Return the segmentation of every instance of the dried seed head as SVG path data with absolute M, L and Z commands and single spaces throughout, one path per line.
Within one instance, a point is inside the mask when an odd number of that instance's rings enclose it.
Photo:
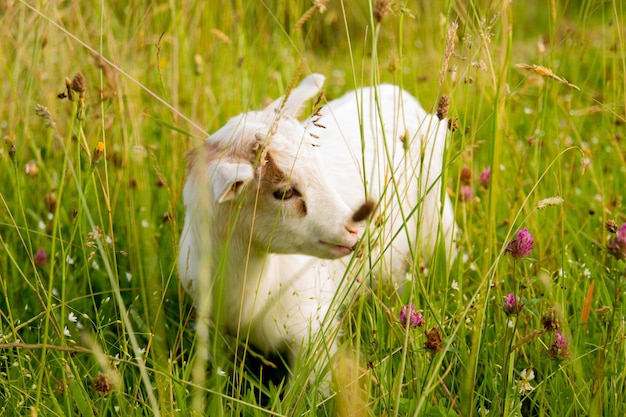
M 110 393 L 113 387 L 112 383 L 109 377 L 105 374 L 100 374 L 92 380 L 91 389 L 96 392 L 100 393 L 104 395 Z
M 546 331 L 554 331 L 559 329 L 560 325 L 557 316 L 557 311 L 553 308 L 549 308 L 541 318 L 541 323 Z
M 457 118 L 452 118 L 448 120 L 448 130 L 452 131 L 450 132 L 455 132 L 459 127 L 459 119 Z
M 202 56 L 199 54 L 195 54 L 194 59 L 194 71 L 196 75 L 198 75 L 202 74 L 204 66 L 204 62 Z
M 80 73 L 77 73 L 74 77 L 72 81 L 70 86 L 71 90 L 75 91 L 75 92 L 79 93 L 79 96 L 84 97 L 84 95 L 86 91 L 86 80 L 84 76 Z
M 37 104 L 35 108 L 36 115 L 44 119 L 46 123 L 46 126 L 53 129 L 56 129 L 56 124 L 52 119 L 50 114 L 47 108 L 46 107 L 39 104 Z
M 462 184 L 466 185 L 470 185 L 472 178 L 472 172 L 470 168 L 466 166 L 463 166 L 460 173 L 460 180 Z
M 15 143 L 13 138 L 9 136 L 5 136 L 4 138 L 4 142 L 6 145 L 8 149 L 9 155 L 12 161 L 13 160 L 14 160 L 16 152 L 16 148 Z
M 609 219 L 605 224 L 606 230 L 610 232 L 611 233 L 617 233 L 619 227 L 615 220 L 611 219 Z
M 425 347 L 428 350 L 433 354 L 434 354 L 442 350 L 443 344 L 441 336 L 439 327 L 434 327 L 429 330 L 426 330 L 425 333 L 426 338 Z
M 377 0 L 375 4 L 374 12 L 374 17 L 379 24 L 391 10 L 392 6 L 392 0 Z
M 444 120 L 447 116 L 450 103 L 450 99 L 448 95 L 444 94 L 440 97 L 439 101 L 436 114 L 439 120 Z
M 455 46 L 456 33 L 458 28 L 458 23 L 455 21 L 449 25 L 446 37 L 446 47 L 444 55 L 444 61 L 440 73 L 439 86 L 442 86 L 444 81 L 445 75 L 447 73 L 450 59 L 453 53 Z
M 395 75 L 400 68 L 400 65 L 398 56 L 394 53 L 392 53 L 389 60 L 388 69 L 390 73 Z
M 317 10 L 321 15 L 326 11 L 326 7 L 330 0 L 313 0 L 313 6 L 308 9 L 300 18 L 294 26 L 293 32 L 299 30 L 314 14 Z
M 56 208 L 57 202 L 56 196 L 54 192 L 49 192 L 45 194 L 44 198 L 44 202 L 49 212 L 52 213 L 54 212 Z
M 34 160 L 30 160 L 32 161 L 27 162 L 25 166 L 25 172 L 27 176 L 33 177 L 38 174 L 38 169 L 37 162 Z

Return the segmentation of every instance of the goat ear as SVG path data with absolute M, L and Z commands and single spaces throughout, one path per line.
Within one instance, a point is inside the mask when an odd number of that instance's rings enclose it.
M 299 85 L 291 90 L 287 95 L 285 100 L 285 96 L 279 98 L 272 102 L 265 110 L 267 112 L 274 112 L 278 111 L 286 116 L 297 117 L 302 110 L 306 101 L 312 98 L 320 92 L 326 78 L 320 74 L 312 74 L 301 81 Z
M 212 177 L 211 183 L 214 199 L 219 203 L 225 202 L 233 199 L 240 194 L 244 186 L 254 178 L 254 173 L 251 164 L 245 163 L 220 162 L 216 167 Z

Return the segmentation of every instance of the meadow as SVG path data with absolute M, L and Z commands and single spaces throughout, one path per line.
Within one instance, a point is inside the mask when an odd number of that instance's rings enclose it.
M 626 131 L 626 29 L 622 0 L 491 1 L 487 0 L 414 1 L 374 0 L 195 1 L 191 0 L 106 2 L 8 0 L 0 4 L 0 315 L 0 416 L 218 416 L 222 415 L 503 416 L 626 416 L 626 323 L 623 297 L 626 281 Z M 449 96 L 449 131 L 444 180 L 460 228 L 459 257 L 449 271 L 438 257 L 416 261 L 401 292 L 382 286 L 361 291 L 342 305 L 344 356 L 334 364 L 337 387 L 329 397 L 306 384 L 310 369 L 298 368 L 287 385 L 264 383 L 236 357 L 246 350 L 268 373 L 281 359 L 267 358 L 212 329 L 212 345 L 200 344 L 193 305 L 179 285 L 176 260 L 183 217 L 182 193 L 186 153 L 237 113 L 261 108 L 313 71 L 326 75 L 325 98 L 331 100 L 356 87 L 386 82 L 403 86 L 434 114 L 443 95 Z M 423 322 L 401 320 L 412 307 Z M 355 273 L 354 280 L 367 280 L 367 272 Z

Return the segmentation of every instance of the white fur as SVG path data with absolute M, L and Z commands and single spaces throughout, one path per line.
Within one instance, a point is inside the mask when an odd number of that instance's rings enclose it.
M 328 104 L 316 115 L 301 124 L 296 118 L 306 101 L 317 94 L 324 80 L 323 76 L 315 74 L 307 78 L 285 98 L 278 99 L 262 111 L 244 113 L 230 120 L 190 156 L 188 178 L 184 188 L 185 223 L 180 243 L 179 266 L 182 285 L 194 299 L 209 297 L 212 302 L 211 312 L 219 317 L 219 323 L 229 331 L 267 351 L 288 347 L 294 360 L 300 350 L 321 333 L 325 341 L 333 336 L 336 324 L 333 301 L 348 258 L 365 229 L 365 222 L 356 225 L 351 216 L 370 196 L 379 202 L 372 219 L 384 216 L 384 227 L 377 227 L 369 222 L 372 247 L 392 247 L 382 253 L 387 277 L 403 276 L 411 261 L 410 252 L 431 256 L 441 226 L 450 261 L 454 256 L 454 221 L 449 199 L 442 210 L 440 177 L 445 143 L 445 123 L 427 115 L 415 99 L 396 87 L 386 85 L 358 90 Z M 281 200 L 282 192 L 291 188 L 298 190 L 290 199 Z M 401 136 L 408 142 L 408 152 L 404 152 Z M 398 187 L 388 187 L 393 177 Z M 328 353 L 335 351 L 331 342 Z M 417 207 L 417 214 L 408 214 Z M 390 239 L 400 229 L 398 237 Z
M 381 85 L 359 89 L 330 102 L 304 123 L 308 132 L 318 137 L 325 174 L 334 179 L 333 186 L 352 209 L 359 207 L 365 194 L 377 201 L 379 207 L 372 220 L 384 223 L 383 227 L 370 226 L 370 246 L 373 250 L 371 257 L 383 263 L 376 269 L 383 272 L 383 278 L 390 278 L 398 283 L 405 273 L 415 267 L 411 262 L 431 257 L 441 233 L 449 265 L 456 257 L 455 236 L 457 232 L 452 205 L 448 196 L 442 193 L 441 178 L 447 130 L 447 120 L 439 120 L 436 116 L 427 114 L 416 99 L 396 86 Z

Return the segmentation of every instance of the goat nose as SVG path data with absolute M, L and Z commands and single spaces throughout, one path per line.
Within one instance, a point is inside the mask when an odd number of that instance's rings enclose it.
M 349 222 L 349 223 L 345 225 L 345 229 L 351 234 L 353 235 L 357 235 L 358 233 L 358 225 L 352 222 Z

